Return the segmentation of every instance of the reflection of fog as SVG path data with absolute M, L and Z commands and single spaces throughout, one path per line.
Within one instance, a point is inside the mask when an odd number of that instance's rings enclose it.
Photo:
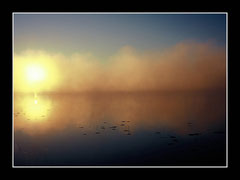
M 202 128 L 210 127 L 211 125 L 224 123 L 225 117 L 225 105 L 224 96 L 220 95 L 208 95 L 200 94 L 196 95 L 182 94 L 156 95 L 151 95 L 147 94 L 143 95 L 88 95 L 53 95 L 49 96 L 53 103 L 51 104 L 49 99 L 39 98 L 36 105 L 33 98 L 22 100 L 16 98 L 15 112 L 22 108 L 26 113 L 26 117 L 33 120 L 25 120 L 19 117 L 15 124 L 16 129 L 20 127 L 30 134 L 43 134 L 61 131 L 66 128 L 72 127 L 77 128 L 81 126 L 88 130 L 95 131 L 97 127 L 101 127 L 104 125 L 107 130 L 111 126 L 116 126 L 123 131 L 125 129 L 130 127 L 132 133 L 133 132 L 141 129 L 154 130 L 159 127 L 167 129 L 173 129 L 180 132 L 184 131 L 187 127 L 187 123 L 189 122 L 193 123 L 193 127 Z M 121 126 L 122 121 L 130 121 L 125 126 Z M 46 116 L 46 120 L 41 120 L 41 116 Z M 37 126 L 34 126 L 34 117 L 36 121 Z M 19 107 L 17 101 L 21 102 Z M 28 126 L 30 122 L 33 126 Z

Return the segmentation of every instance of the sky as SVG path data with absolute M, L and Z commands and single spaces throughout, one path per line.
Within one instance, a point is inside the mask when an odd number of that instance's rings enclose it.
M 127 45 L 135 47 L 139 51 L 150 49 L 162 49 L 170 47 L 181 41 L 193 40 L 199 42 L 213 41 L 216 45 L 225 46 L 226 42 L 226 21 L 225 14 L 73 14 L 36 14 L 16 14 L 14 17 L 14 35 L 15 51 L 18 52 L 28 49 L 40 49 L 49 52 L 61 52 L 65 54 L 71 54 L 77 52 L 90 52 L 99 57 L 106 57 L 110 56 L 116 52 L 123 46 Z
M 226 73 L 226 14 L 220 14 L 102 14 L 76 14 L 72 15 L 68 14 L 14 14 L 14 86 L 16 91 L 32 91 L 32 89 L 44 91 L 56 91 L 60 92 L 73 91 L 132 91 L 187 90 L 220 89 L 225 89 Z M 35 63 L 41 64 L 43 68 L 47 73 L 45 80 L 40 83 L 27 84 L 26 77 L 22 76 L 25 72 L 24 67 Z

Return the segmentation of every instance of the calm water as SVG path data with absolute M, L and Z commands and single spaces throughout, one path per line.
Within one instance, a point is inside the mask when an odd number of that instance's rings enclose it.
M 225 129 L 226 115 L 225 94 L 205 93 L 180 93 L 150 94 L 147 93 L 143 94 L 90 94 L 40 95 L 35 99 L 33 95 L 15 95 L 14 108 L 14 165 L 21 165 L 120 165 L 155 165 L 159 166 L 166 165 L 225 165 L 226 153 L 226 133 Z

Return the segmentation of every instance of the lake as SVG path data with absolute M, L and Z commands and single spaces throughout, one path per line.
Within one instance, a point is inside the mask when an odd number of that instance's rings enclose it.
M 36 98 L 31 94 L 14 94 L 14 165 L 19 166 L 226 166 L 226 99 L 225 92 L 165 92 L 161 93 L 153 92 L 146 92 L 142 93 L 104 93 L 38 94 Z

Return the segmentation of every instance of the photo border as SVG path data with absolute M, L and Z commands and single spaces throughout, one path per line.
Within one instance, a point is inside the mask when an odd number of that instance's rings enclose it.
M 12 128 L 12 168 L 228 168 L 228 12 L 12 12 L 12 76 Z M 14 15 L 16 14 L 96 14 L 94 15 L 101 14 L 136 14 L 188 14 L 225 14 L 226 16 L 226 166 L 60 166 L 62 165 L 56 166 L 33 166 L 35 165 L 29 166 L 15 166 L 14 163 L 14 114 L 13 116 L 14 108 L 14 56 Z

